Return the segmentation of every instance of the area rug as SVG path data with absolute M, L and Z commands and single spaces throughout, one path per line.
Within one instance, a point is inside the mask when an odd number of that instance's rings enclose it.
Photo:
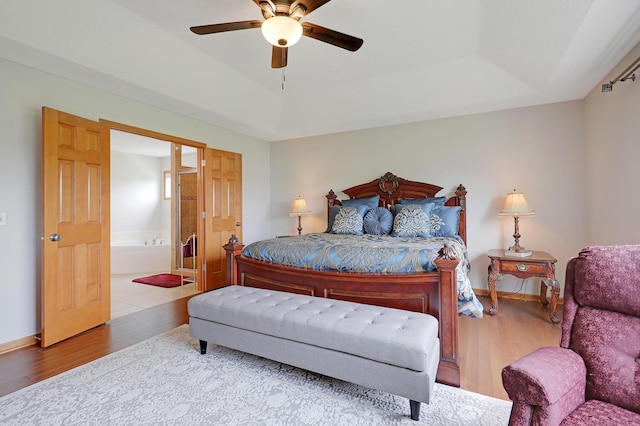
M 132 280 L 132 282 L 140 283 L 155 286 L 166 288 L 170 288 L 179 286 L 182 284 L 186 284 L 190 282 L 190 281 L 178 275 L 164 273 L 146 277 L 138 278 Z
M 409 404 L 407 399 L 329 378 L 258 357 L 210 344 L 206 355 L 199 354 L 197 340 L 190 338 L 186 325 L 0 398 L 0 424 L 21 425 L 257 425 L 461 425 L 507 425 L 511 402 L 437 384 L 432 402 L 422 405 L 420 421 L 414 423 L 409 416 Z

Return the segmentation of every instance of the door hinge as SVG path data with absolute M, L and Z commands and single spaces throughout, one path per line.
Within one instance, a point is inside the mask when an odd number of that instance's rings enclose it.
M 202 219 L 206 219 L 206 212 L 204 211 L 201 212 L 201 217 Z
M 202 159 L 204 160 L 201 160 L 201 166 L 204 167 L 206 166 L 206 160 Z

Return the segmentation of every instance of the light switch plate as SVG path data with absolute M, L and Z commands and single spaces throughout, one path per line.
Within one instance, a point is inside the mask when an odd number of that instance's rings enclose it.
M 7 212 L 0 212 L 0 226 L 6 226 L 7 224 Z

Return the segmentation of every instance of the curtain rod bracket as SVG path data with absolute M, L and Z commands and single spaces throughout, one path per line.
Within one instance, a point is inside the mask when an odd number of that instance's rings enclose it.
M 611 92 L 613 89 L 613 85 L 619 81 L 623 82 L 629 79 L 633 82 L 635 81 L 635 71 L 640 68 L 640 57 L 639 57 L 617 77 L 613 80 L 608 83 L 602 84 L 602 92 Z

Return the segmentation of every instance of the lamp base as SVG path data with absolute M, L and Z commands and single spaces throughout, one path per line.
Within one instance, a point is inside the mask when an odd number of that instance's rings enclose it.
M 532 251 L 521 248 L 517 250 L 513 250 L 509 249 L 504 252 L 505 257 L 517 257 L 522 258 L 527 257 L 532 255 Z

